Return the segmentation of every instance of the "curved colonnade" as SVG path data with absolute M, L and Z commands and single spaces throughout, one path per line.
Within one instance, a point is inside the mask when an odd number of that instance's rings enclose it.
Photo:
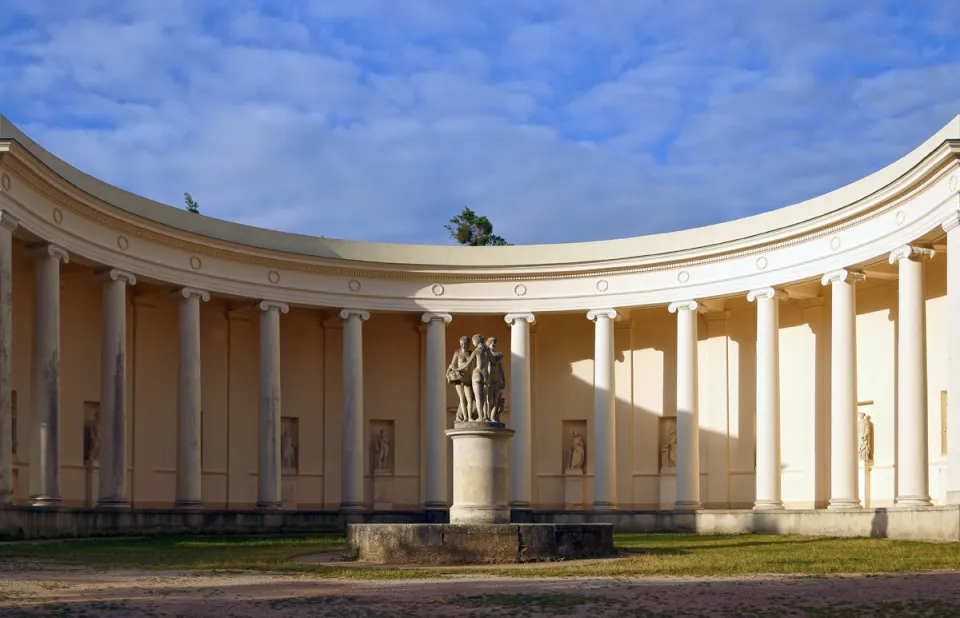
M 948 250 L 960 240 L 960 116 L 904 158 L 853 184 L 803 203 L 729 223 L 660 235 L 593 243 L 483 248 L 392 245 L 324 239 L 251 228 L 180 211 L 102 183 L 49 154 L 0 116 L 0 500 L 28 505 L 338 509 L 344 511 L 449 508 L 449 446 L 444 435 L 457 401 L 443 377 L 459 335 L 499 335 L 509 368 L 507 422 L 517 433 L 510 446 L 510 496 L 513 509 L 594 509 L 806 508 L 857 509 L 863 506 L 920 506 L 960 501 L 960 412 L 945 403 L 960 387 L 960 316 L 960 251 Z M 567 467 L 572 432 L 586 436 L 585 466 Z M 370 462 L 378 434 L 390 444 L 389 464 Z

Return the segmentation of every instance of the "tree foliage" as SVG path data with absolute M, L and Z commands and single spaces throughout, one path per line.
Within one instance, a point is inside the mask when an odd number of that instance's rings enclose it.
M 462 245 L 471 246 L 501 246 L 510 244 L 502 237 L 493 233 L 493 225 L 487 217 L 477 215 L 472 209 L 465 207 L 461 213 L 450 220 L 450 224 L 445 226 L 452 238 Z
M 184 195 L 185 206 L 187 211 L 195 214 L 199 214 L 199 204 L 192 197 L 189 192 L 185 192 Z

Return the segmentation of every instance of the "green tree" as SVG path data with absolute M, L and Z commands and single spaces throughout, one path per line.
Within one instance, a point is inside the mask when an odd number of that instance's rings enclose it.
M 465 207 L 461 213 L 450 220 L 450 224 L 444 227 L 450 232 L 450 237 L 462 245 L 471 246 L 501 246 L 510 244 L 504 238 L 493 233 L 493 225 L 487 217 L 477 215 L 472 209 Z
M 187 211 L 195 214 L 199 214 L 199 205 L 192 197 L 189 192 L 185 192 L 184 195 L 185 206 Z

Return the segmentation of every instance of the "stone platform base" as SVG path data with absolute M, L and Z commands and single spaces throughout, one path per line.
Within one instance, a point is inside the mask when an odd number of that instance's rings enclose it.
M 347 528 L 347 553 L 364 562 L 392 564 L 505 564 L 605 557 L 613 554 L 613 526 L 608 524 L 375 524 L 349 524 Z

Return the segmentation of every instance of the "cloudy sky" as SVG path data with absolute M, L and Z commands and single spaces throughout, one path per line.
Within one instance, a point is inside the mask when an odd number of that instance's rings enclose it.
M 728 220 L 794 203 L 844 185 L 899 158 L 960 113 L 960 3 L 953 0 L 680 0 L 3 0 L 0 18 L 0 111 L 49 150 L 92 175 L 154 199 L 182 207 L 182 193 L 189 190 L 209 216 L 282 230 L 349 239 L 446 244 L 445 221 L 468 205 L 493 219 L 496 231 L 515 244 L 595 240 L 667 231 Z

